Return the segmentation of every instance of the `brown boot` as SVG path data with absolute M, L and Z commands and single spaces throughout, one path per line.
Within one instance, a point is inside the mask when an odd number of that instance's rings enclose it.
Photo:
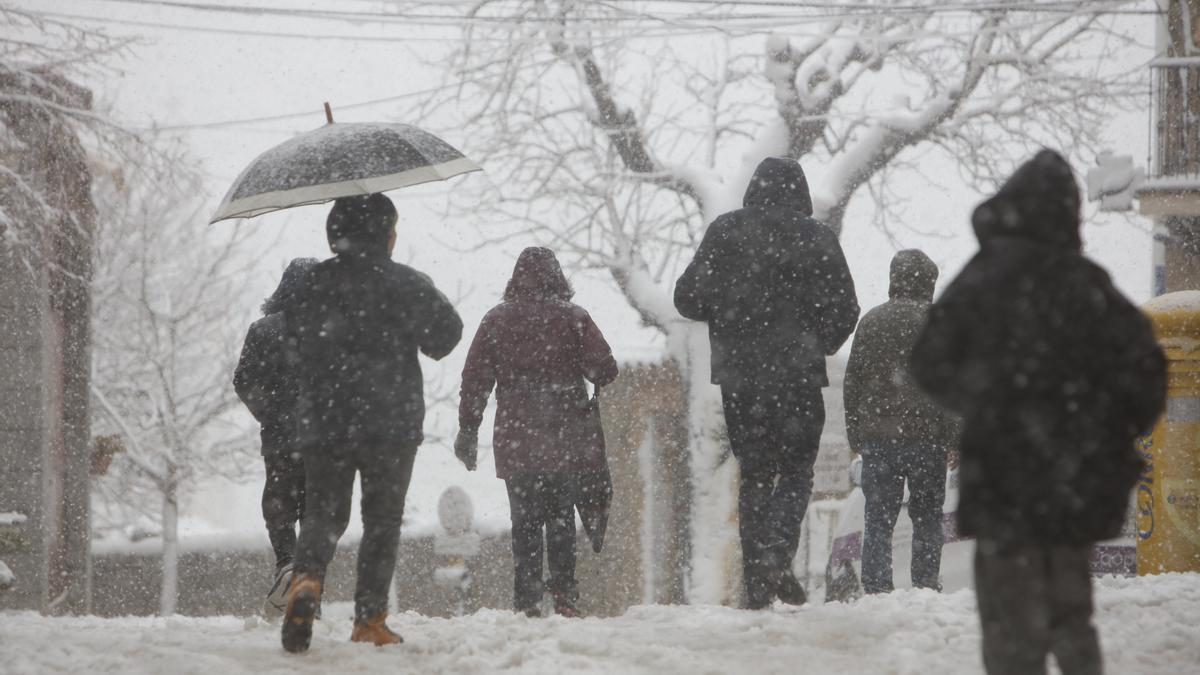
M 387 616 L 387 612 L 382 612 L 365 621 L 356 620 L 353 629 L 350 641 L 355 642 L 371 643 L 377 646 L 383 646 L 393 644 L 399 644 L 403 642 L 403 638 L 388 627 L 385 622 Z
M 320 605 L 322 589 L 321 582 L 317 577 L 305 574 L 295 578 L 290 587 L 282 628 L 282 645 L 285 650 L 293 653 L 306 651 L 310 645 L 312 630 L 312 625 Z
M 579 610 L 574 600 L 571 596 L 564 594 L 554 593 L 554 613 L 565 618 L 579 618 L 583 615 Z

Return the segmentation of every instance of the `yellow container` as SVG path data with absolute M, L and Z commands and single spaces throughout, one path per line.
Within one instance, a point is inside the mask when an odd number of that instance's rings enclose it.
M 1168 399 L 1166 413 L 1159 419 L 1150 437 L 1139 440 L 1139 449 L 1146 463 L 1146 469 L 1136 488 L 1137 569 L 1139 575 L 1200 571 L 1200 291 L 1182 291 L 1157 297 L 1142 307 L 1153 323 L 1155 332 L 1168 358 Z

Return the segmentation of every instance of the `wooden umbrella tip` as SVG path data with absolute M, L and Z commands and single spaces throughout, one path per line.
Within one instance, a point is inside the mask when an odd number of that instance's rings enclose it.
M 324 109 L 326 118 L 328 124 L 334 124 L 331 107 L 329 102 L 324 102 Z

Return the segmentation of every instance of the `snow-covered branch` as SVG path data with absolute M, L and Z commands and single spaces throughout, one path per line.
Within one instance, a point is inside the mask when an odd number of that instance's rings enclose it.
M 562 42 L 552 43 L 552 48 L 556 54 L 571 61 L 575 65 L 595 107 L 594 124 L 606 134 L 628 170 L 637 177 L 663 186 L 699 200 L 699 193 L 681 174 L 661 165 L 651 156 L 636 115 L 631 109 L 620 106 L 616 101 L 591 49 L 584 46 L 571 47 Z

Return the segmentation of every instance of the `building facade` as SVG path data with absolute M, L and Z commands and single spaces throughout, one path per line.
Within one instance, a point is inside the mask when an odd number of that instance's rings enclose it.
M 14 586 L 0 595 L 0 608 L 34 609 L 49 613 L 87 613 L 91 607 L 89 486 L 91 454 L 89 408 L 91 239 L 96 220 L 86 153 L 71 127 L 54 110 L 59 108 L 90 109 L 91 93 L 69 82 L 43 72 L 40 83 L 11 76 L 0 77 L 0 91 L 21 93 L 0 99 L 0 129 L 5 133 L 0 148 L 0 198 L 4 216 L 0 221 L 0 513 L 20 514 L 19 523 L 8 526 L 7 547 L 2 557 L 17 578 Z

